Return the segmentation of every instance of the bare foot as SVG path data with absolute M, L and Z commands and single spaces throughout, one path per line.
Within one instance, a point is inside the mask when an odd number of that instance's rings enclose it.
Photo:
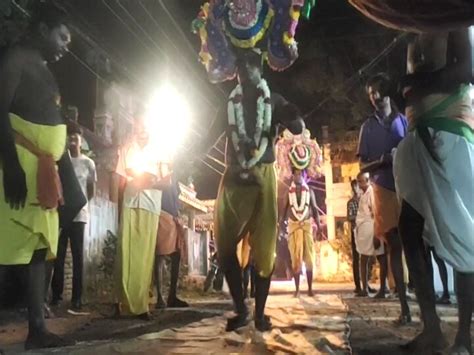
M 153 318 L 150 312 L 146 312 L 146 313 L 141 314 L 137 316 L 140 320 L 148 321 L 152 321 L 153 319 Z
M 401 314 L 398 319 L 394 321 L 394 324 L 397 326 L 404 326 L 412 322 L 412 318 L 410 313 L 406 313 L 408 314 Z
M 226 331 L 228 332 L 236 330 L 247 325 L 250 321 L 248 315 L 248 313 L 241 313 L 243 314 L 238 314 L 234 317 L 228 319 L 227 322 Z
M 44 348 L 52 348 L 66 346 L 66 342 L 60 337 L 56 335 L 45 330 L 33 335 L 29 333 L 25 345 L 25 350 L 39 349 Z
M 380 291 L 372 298 L 377 299 L 385 299 L 386 297 L 386 296 L 384 291 Z
M 300 294 L 299 291 L 295 291 L 294 295 L 292 296 L 295 298 L 299 298 Z
M 314 297 L 314 294 L 312 290 L 308 290 L 308 296 L 310 297 Z
M 429 331 L 425 329 L 423 332 L 418 335 L 411 341 L 401 346 L 402 349 L 413 352 L 415 354 L 434 354 L 442 351 L 449 345 L 445 338 L 440 329 L 435 331 Z
M 271 318 L 265 315 L 260 319 L 255 319 L 255 328 L 260 331 L 263 332 L 271 330 L 272 326 Z

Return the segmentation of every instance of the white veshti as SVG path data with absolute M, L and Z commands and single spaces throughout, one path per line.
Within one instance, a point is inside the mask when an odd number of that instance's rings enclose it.
M 248 170 L 258 163 L 267 149 L 269 142 L 269 136 L 271 127 L 272 115 L 272 109 L 270 100 L 271 96 L 270 90 L 266 81 L 262 78 L 257 87 L 262 93 L 257 99 L 257 115 L 255 131 L 253 139 L 248 136 L 246 131 L 243 107 L 242 102 L 234 102 L 235 97 L 243 95 L 242 87 L 239 83 L 230 94 L 228 104 L 228 122 L 230 126 L 235 126 L 237 129 L 232 132 L 231 137 L 232 143 L 240 165 L 244 170 Z M 250 143 L 254 143 L 257 148 L 256 152 L 252 158 L 247 160 L 241 147 Z
M 297 195 L 296 190 L 296 186 L 294 182 L 292 182 L 289 191 L 289 201 L 292 212 L 298 221 L 303 221 L 307 217 L 309 209 L 310 201 L 310 193 L 308 185 L 304 182 L 302 183 L 301 188 L 301 196 L 300 203 L 298 203 Z

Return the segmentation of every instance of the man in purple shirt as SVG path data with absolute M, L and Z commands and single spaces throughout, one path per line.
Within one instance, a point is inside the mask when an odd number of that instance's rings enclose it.
M 398 232 L 399 206 L 396 194 L 392 165 L 392 152 L 406 135 L 408 124 L 407 119 L 399 112 L 389 94 L 391 84 L 386 74 L 377 74 L 369 80 L 366 87 L 369 98 L 376 111 L 365 121 L 361 128 L 359 142 L 358 155 L 363 166 L 362 171 L 370 172 L 373 178 L 373 184 L 375 203 L 375 235 L 374 244 L 385 243 L 389 254 L 391 267 L 398 295 L 400 299 L 402 311 L 399 321 L 402 325 L 412 321 L 406 297 L 402 259 L 402 245 Z M 383 286 L 375 298 L 384 298 L 386 293 Z M 385 256 L 385 261 L 380 263 L 382 268 L 387 268 L 387 261 Z

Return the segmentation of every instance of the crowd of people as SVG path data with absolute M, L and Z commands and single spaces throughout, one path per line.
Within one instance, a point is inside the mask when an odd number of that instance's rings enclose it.
M 407 285 L 411 279 L 420 307 L 424 330 L 405 347 L 416 352 L 421 349 L 435 352 L 446 347 L 435 305 L 431 253 L 439 266 L 445 291 L 438 302 L 449 303 L 445 261 L 454 268 L 459 316 L 459 327 L 452 353 L 465 354 L 471 351 L 470 330 L 474 299 L 473 186 L 474 159 L 472 102 L 468 91 L 472 73 L 472 50 L 467 29 L 436 35 L 424 34 L 410 37 L 408 45 L 408 74 L 400 84 L 406 104 L 405 115 L 398 110 L 391 93 L 393 83 L 382 73 L 368 80 L 366 90 L 374 111 L 362 125 L 358 153 L 362 169 L 353 185 L 354 196 L 348 204 L 348 218 L 352 225 L 354 278 L 357 296 L 367 297 L 372 290 L 369 286 L 371 258 L 376 257 L 380 267 L 380 288 L 375 297 L 384 299 L 387 291 L 386 280 L 390 274 L 402 309 L 398 322 L 402 326 L 412 321 L 407 298 Z M 34 13 L 26 37 L 3 55 L 0 67 L 3 88 L 0 94 L 0 217 L 0 265 L 19 265 L 26 269 L 29 331 L 25 346 L 29 349 L 61 345 L 60 339 L 48 331 L 45 322 L 45 296 L 52 276 L 53 305 L 62 302 L 65 252 L 69 241 L 73 258 L 73 288 L 71 306 L 73 311 L 81 311 L 84 230 L 88 222 L 87 201 L 93 198 L 97 179 L 94 162 L 81 153 L 81 132 L 67 129 L 60 114 L 59 89 L 46 63 L 57 61 L 67 52 L 71 37 L 63 12 L 53 5 L 41 3 Z M 304 164 L 296 164 L 288 196 L 288 207 L 284 216 L 278 216 L 274 145 L 282 126 L 298 136 L 306 127 L 299 110 L 279 94 L 271 92 L 262 74 L 262 55 L 250 49 L 239 54 L 236 62 L 238 83 L 230 95 L 224 121 L 228 138 L 227 167 L 220 186 L 215 208 L 215 233 L 219 262 L 235 306 L 235 316 L 227 319 L 226 331 L 233 331 L 251 322 L 245 289 L 250 274 L 242 272 L 250 258 L 241 254 L 250 252 L 255 300 L 254 322 L 256 330 L 269 331 L 273 325 L 265 311 L 274 265 L 278 227 L 288 218 L 288 242 L 297 297 L 300 289 L 299 279 L 305 263 L 309 296 L 313 295 L 314 236 L 311 219 L 320 225 L 315 196 L 305 181 Z M 116 309 L 119 315 L 125 311 L 149 320 L 150 290 L 154 274 L 158 295 L 157 307 L 187 307 L 187 303 L 176 297 L 183 236 L 178 207 L 179 186 L 171 163 L 158 157 L 150 148 L 143 112 L 137 112 L 132 140 L 121 149 L 116 173 L 121 177 L 120 225 L 116 261 Z M 165 256 L 171 258 L 171 285 L 166 303 L 162 291 Z

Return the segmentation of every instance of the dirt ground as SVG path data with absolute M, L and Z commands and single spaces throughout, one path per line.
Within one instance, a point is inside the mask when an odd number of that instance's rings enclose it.
M 157 332 L 167 328 L 178 327 L 206 318 L 215 316 L 216 312 L 225 312 L 233 309 L 230 302 L 221 302 L 226 299 L 225 295 L 217 293 L 203 293 L 195 291 L 187 291 L 180 295 L 191 302 L 193 307 L 187 311 L 161 310 L 153 310 L 153 321 L 145 321 L 132 317 L 115 318 L 113 306 L 109 304 L 89 305 L 83 309 L 91 314 L 84 316 L 75 316 L 67 313 L 67 301 L 64 305 L 52 309 L 55 317 L 47 320 L 48 328 L 53 332 L 63 337 L 67 344 L 113 339 L 117 340 L 134 338 L 140 335 Z M 22 346 L 27 334 L 27 314 L 26 310 L 20 310 L 0 311 L 0 355 L 2 350 L 7 354 L 14 353 L 22 350 Z
M 63 336 L 70 344 L 113 339 L 115 340 L 132 339 L 144 334 L 155 333 L 165 329 L 181 327 L 207 318 L 211 318 L 232 310 L 232 304 L 224 294 L 211 293 L 205 294 L 194 290 L 180 294 L 187 300 L 191 302 L 193 307 L 186 311 L 153 311 L 154 321 L 148 322 L 129 317 L 117 319 L 113 317 L 113 309 L 111 305 L 96 305 L 85 308 L 91 313 L 87 316 L 73 316 L 67 313 L 66 306 L 55 310 L 55 319 L 48 319 L 48 327 L 54 332 Z M 354 355 L 384 355 L 407 354 L 400 349 L 400 345 L 410 340 L 420 331 L 419 312 L 416 302 L 409 302 L 415 320 L 411 325 L 400 327 L 393 323 L 399 315 L 399 304 L 396 298 L 381 300 L 354 297 L 351 291 L 351 285 L 334 285 L 317 283 L 315 288 L 318 294 L 340 294 L 349 311 L 350 343 Z M 0 348 L 8 355 L 22 350 L 22 344 L 27 334 L 26 310 L 20 312 L 16 311 L 0 311 Z M 443 330 L 448 340 L 452 342 L 456 333 L 457 321 L 456 305 L 437 307 L 442 320 Z M 291 283 L 282 287 L 272 285 L 272 293 L 288 292 L 292 287 Z
M 358 355 L 389 355 L 408 354 L 401 350 L 399 346 L 414 338 L 421 330 L 421 324 L 419 320 L 419 309 L 416 302 L 410 302 L 410 306 L 414 322 L 411 324 L 403 327 L 394 325 L 394 322 L 399 315 L 400 309 L 398 299 L 392 298 L 391 299 L 379 300 L 364 298 L 355 298 L 351 293 L 346 293 L 343 298 L 349 309 L 349 324 L 351 329 L 350 340 L 353 354 Z M 442 320 L 442 329 L 448 341 L 452 344 L 457 330 L 457 309 L 455 305 L 437 306 L 438 313 Z M 474 328 L 471 333 L 474 341 Z

